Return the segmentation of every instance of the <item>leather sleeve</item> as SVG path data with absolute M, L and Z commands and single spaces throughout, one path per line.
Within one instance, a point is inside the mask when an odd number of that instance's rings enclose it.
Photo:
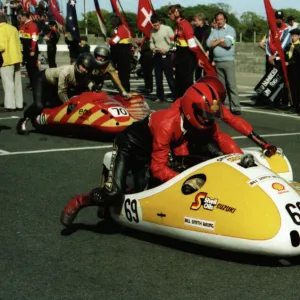
M 124 29 L 124 25 L 122 25 L 118 27 L 117 32 L 109 41 L 110 46 L 111 45 L 115 45 L 119 43 L 120 41 L 121 40 L 125 38 L 129 38 L 129 34 L 127 30 L 126 29 L 125 27 Z
M 150 169 L 154 177 L 164 182 L 169 180 L 176 176 L 178 173 L 168 167 L 169 154 L 170 150 L 171 134 L 166 129 L 156 128 L 152 125 L 150 128 L 153 138 L 153 147 L 151 161 Z
M 177 156 L 185 156 L 189 155 L 188 146 L 187 148 L 188 143 L 186 140 L 183 144 L 173 149 L 174 155 Z
M 220 130 L 218 124 L 214 124 L 213 133 L 213 138 L 218 144 L 222 152 L 225 154 L 239 153 L 243 154 L 243 152 L 233 139 L 229 135 L 225 133 Z
M 31 51 L 34 52 L 35 52 L 36 47 L 38 39 L 38 33 L 39 35 L 38 29 L 34 22 L 32 21 L 31 20 L 29 28 L 29 32 L 32 38 L 31 45 Z
M 227 108 L 224 104 L 222 107 L 223 113 L 223 121 L 240 133 L 246 136 L 248 136 L 253 130 L 252 125 L 242 118 L 232 114 Z

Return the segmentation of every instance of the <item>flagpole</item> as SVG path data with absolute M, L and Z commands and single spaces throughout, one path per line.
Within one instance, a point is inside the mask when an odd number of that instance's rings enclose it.
M 86 8 L 86 0 L 84 0 L 84 11 L 85 25 L 85 35 L 88 36 L 88 28 L 87 23 Z

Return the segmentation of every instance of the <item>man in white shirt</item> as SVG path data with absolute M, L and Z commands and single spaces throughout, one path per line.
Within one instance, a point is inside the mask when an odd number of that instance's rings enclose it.
M 150 48 L 154 54 L 154 65 L 156 84 L 156 88 L 157 98 L 156 102 L 164 101 L 173 102 L 176 94 L 175 89 L 175 82 L 173 69 L 172 62 L 172 56 L 170 50 L 174 44 L 173 43 L 174 37 L 174 33 L 171 27 L 166 25 L 161 24 L 159 19 L 157 15 L 153 15 L 151 18 L 151 21 L 153 28 L 150 39 Z M 165 98 L 163 84 L 163 73 L 164 73 L 171 91 L 172 95 L 170 100 Z

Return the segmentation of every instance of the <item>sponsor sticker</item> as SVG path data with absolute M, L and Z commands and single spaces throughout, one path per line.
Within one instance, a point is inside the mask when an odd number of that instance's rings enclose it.
M 222 210 L 226 212 L 235 213 L 236 210 L 237 209 L 230 206 L 220 203 L 218 203 L 218 199 L 209 197 L 207 193 L 203 192 L 199 192 L 196 196 L 194 202 L 191 204 L 190 209 L 193 210 L 198 210 L 202 207 L 205 210 L 212 211 L 216 208 L 217 209 Z
M 204 229 L 212 231 L 216 230 L 215 229 L 215 221 L 203 220 L 195 218 L 185 216 L 184 219 L 184 223 L 185 225 L 195 227 Z
M 286 190 L 285 186 L 283 184 L 275 182 L 275 183 L 272 184 L 272 188 L 278 191 L 278 194 L 281 194 L 289 192 L 290 191 Z
M 220 162 L 224 160 L 226 160 L 232 162 L 236 161 L 241 159 L 242 155 L 238 154 L 229 154 L 227 155 L 226 155 L 222 157 L 217 159 L 218 162 Z
M 271 180 L 275 178 L 280 178 L 276 175 L 272 175 L 268 174 L 269 175 L 263 175 L 252 179 L 247 182 L 251 187 L 253 187 L 267 180 Z

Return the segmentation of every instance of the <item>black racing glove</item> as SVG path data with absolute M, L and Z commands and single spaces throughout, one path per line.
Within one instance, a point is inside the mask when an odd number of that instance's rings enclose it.
M 253 141 L 264 150 L 264 154 L 268 157 L 270 157 L 276 154 L 277 150 L 277 147 L 273 145 L 268 143 L 258 135 L 254 132 L 252 131 L 248 137 L 249 138 Z

